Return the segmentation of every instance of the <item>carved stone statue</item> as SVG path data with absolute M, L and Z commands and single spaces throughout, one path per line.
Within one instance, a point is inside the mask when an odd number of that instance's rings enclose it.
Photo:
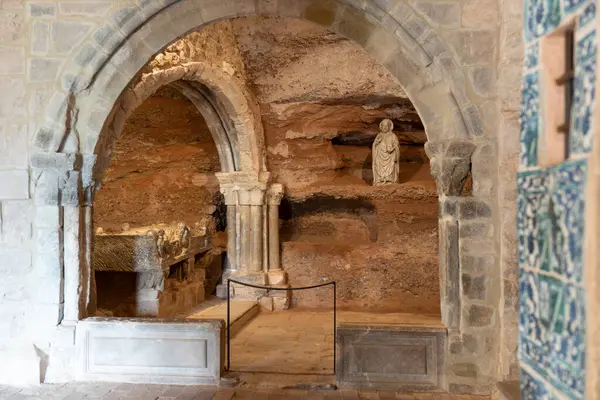
M 400 147 L 399 141 L 393 130 L 393 121 L 386 119 L 380 123 L 380 132 L 376 138 L 372 148 L 372 155 L 373 185 L 381 185 L 397 183 L 399 175 L 399 169 Z

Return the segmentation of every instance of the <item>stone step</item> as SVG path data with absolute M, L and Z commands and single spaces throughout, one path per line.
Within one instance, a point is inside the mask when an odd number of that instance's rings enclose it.
M 231 337 L 233 337 L 245 327 L 257 316 L 260 311 L 260 307 L 257 301 L 246 301 L 232 300 L 230 306 L 230 321 Z M 195 319 L 221 319 L 226 322 L 227 316 L 227 302 L 219 299 L 214 299 L 206 302 L 199 308 L 184 318 Z

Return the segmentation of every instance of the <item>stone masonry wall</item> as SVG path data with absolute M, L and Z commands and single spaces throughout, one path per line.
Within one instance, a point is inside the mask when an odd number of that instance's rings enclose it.
M 498 377 L 500 310 L 499 214 L 497 205 L 498 103 L 496 80 L 500 26 L 485 18 L 491 8 L 480 0 L 403 2 L 396 0 L 264 0 L 253 2 L 239 0 L 83 1 L 5 1 L 0 2 L 0 91 L 0 118 L 3 129 L 0 152 L 0 202 L 2 225 L 0 303 L 0 354 L 7 362 L 0 365 L 1 380 L 7 382 L 72 379 L 75 321 L 85 314 L 87 287 L 85 269 L 87 253 L 90 209 L 80 190 L 91 186 L 94 151 L 101 129 L 117 98 L 146 62 L 169 42 L 206 22 L 259 12 L 298 17 L 320 24 L 355 41 L 377 59 L 401 84 L 418 111 L 428 135 L 428 151 L 441 202 L 440 248 L 441 278 L 449 284 L 441 288 L 442 318 L 450 329 L 451 349 L 446 371 L 447 387 L 454 392 L 489 393 Z M 486 289 L 482 300 L 469 294 L 460 271 L 481 278 Z M 459 197 L 456 189 L 471 165 L 473 188 L 472 197 Z M 255 167 L 261 164 L 248 153 L 243 165 Z M 478 228 L 490 233 L 490 237 L 473 236 Z M 143 29 L 135 29 L 148 20 Z

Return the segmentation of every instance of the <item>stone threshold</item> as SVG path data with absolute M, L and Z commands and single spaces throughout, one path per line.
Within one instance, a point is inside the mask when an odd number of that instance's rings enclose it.
M 232 300 L 230 306 L 230 321 L 231 337 L 233 337 L 242 330 L 257 316 L 260 311 L 260 307 L 257 301 L 248 301 Z M 227 301 L 215 298 L 206 301 L 198 308 L 184 316 L 180 316 L 180 318 L 193 319 L 220 319 L 226 322 L 227 316 Z

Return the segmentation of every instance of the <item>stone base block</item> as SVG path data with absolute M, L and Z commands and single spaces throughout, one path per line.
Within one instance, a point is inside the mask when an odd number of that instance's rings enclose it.
M 272 299 L 273 303 L 273 307 L 275 311 L 280 311 L 289 309 L 291 304 L 291 292 L 286 290 L 269 290 L 268 295 Z M 289 288 L 289 285 L 276 285 L 282 288 Z
M 225 329 L 223 320 L 176 320 L 111 318 L 91 318 L 79 322 L 77 329 L 77 343 L 79 364 L 77 380 L 159 384 L 196 384 L 217 385 L 224 367 Z
M 284 270 L 280 269 L 281 270 L 270 270 L 267 275 L 268 277 L 268 285 L 271 286 L 286 285 L 287 283 L 287 274 Z
M 273 299 L 269 297 L 262 297 L 259 302 L 261 309 L 267 311 L 274 311 L 274 306 Z
M 291 296 L 285 297 L 287 298 L 279 297 L 273 298 L 273 307 L 274 311 L 281 311 L 286 310 L 290 308 L 291 300 Z
M 398 325 L 354 324 L 347 323 L 338 325 L 337 338 L 336 376 L 339 387 L 350 389 L 369 389 L 403 391 L 437 391 L 444 389 L 444 342 L 446 335 L 445 328 L 423 327 Z

